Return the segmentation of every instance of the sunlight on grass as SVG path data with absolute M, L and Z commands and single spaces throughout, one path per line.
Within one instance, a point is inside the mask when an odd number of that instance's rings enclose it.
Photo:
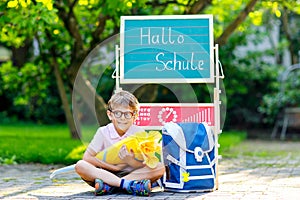
M 84 144 L 82 145 L 77 147 L 72 150 L 66 157 L 68 159 L 76 160 L 80 160 L 82 157 L 87 147 L 88 146 Z

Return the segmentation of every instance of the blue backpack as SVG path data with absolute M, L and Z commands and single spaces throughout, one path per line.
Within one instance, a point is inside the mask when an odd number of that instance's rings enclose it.
M 171 122 L 165 124 L 162 130 L 163 160 L 164 164 L 166 168 L 166 172 L 163 177 L 163 186 L 165 191 L 180 192 L 197 192 L 212 191 L 215 189 L 216 177 L 215 170 L 216 172 L 215 143 L 213 132 L 206 123 L 175 123 Z

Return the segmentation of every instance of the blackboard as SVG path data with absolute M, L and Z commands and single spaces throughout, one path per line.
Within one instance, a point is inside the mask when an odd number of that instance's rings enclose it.
M 120 83 L 210 83 L 214 82 L 213 33 L 213 19 L 212 15 L 167 15 L 163 16 L 122 16 L 120 30 Z

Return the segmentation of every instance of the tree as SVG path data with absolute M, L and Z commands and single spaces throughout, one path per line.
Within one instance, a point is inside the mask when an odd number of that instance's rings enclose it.
M 215 29 L 216 43 L 225 46 L 228 42 L 229 37 L 235 33 L 246 21 L 248 15 L 256 9 L 259 13 L 262 8 L 261 4 L 257 5 L 258 0 L 240 1 L 236 1 L 206 0 L 202 1 L 192 0 L 179 0 L 175 1 L 171 0 L 165 0 L 161 1 L 153 0 L 126 1 L 74 0 L 58 0 L 54 1 L 48 0 L 5 0 L 0 3 L 0 15 L 1 37 L 0 42 L 9 47 L 13 47 L 18 49 L 24 47 L 24 43 L 38 44 L 38 53 L 29 57 L 21 64 L 32 63 L 40 68 L 48 67 L 55 78 L 63 107 L 70 130 L 73 138 L 78 138 L 80 135 L 75 127 L 69 97 L 72 93 L 75 80 L 78 81 L 80 88 L 79 92 L 84 92 L 81 96 L 93 110 L 91 99 L 95 99 L 98 118 L 101 125 L 107 123 L 105 100 L 95 90 L 91 85 L 90 81 L 85 79 L 82 75 L 78 73 L 80 67 L 87 55 L 99 44 L 105 41 L 119 32 L 120 20 L 120 16 L 125 15 L 173 14 L 193 14 L 210 13 L 215 14 Z

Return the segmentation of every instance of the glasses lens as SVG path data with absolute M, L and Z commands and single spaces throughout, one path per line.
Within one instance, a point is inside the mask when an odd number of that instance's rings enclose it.
M 129 112 L 125 112 L 124 115 L 126 119 L 131 119 L 133 115 L 133 113 Z
M 113 113 L 116 118 L 120 118 L 122 116 L 122 112 L 118 111 L 114 111 Z

